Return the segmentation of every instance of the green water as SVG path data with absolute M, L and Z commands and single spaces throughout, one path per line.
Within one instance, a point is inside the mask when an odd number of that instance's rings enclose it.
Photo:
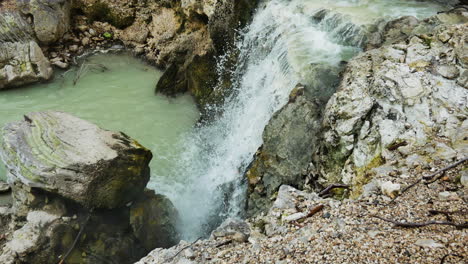
M 153 179 L 159 177 L 169 177 L 172 166 L 182 150 L 180 142 L 183 134 L 191 130 L 199 116 L 197 109 L 191 97 L 187 95 L 174 98 L 169 98 L 154 95 L 154 87 L 162 73 L 141 61 L 126 54 L 99 54 L 87 58 L 84 67 L 73 69 L 65 73 L 56 73 L 55 79 L 51 83 L 34 85 L 17 89 L 0 91 L 0 127 L 9 122 L 23 119 L 23 114 L 34 111 L 51 110 L 65 111 L 97 124 L 101 127 L 109 130 L 122 131 L 136 139 L 143 145 L 152 150 L 154 156 L 150 166 Z M 5 178 L 5 169 L 1 163 L 0 168 L 0 178 Z M 77 79 L 76 85 L 72 84 Z

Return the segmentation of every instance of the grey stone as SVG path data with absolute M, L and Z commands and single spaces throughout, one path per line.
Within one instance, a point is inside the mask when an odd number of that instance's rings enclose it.
M 212 232 L 211 236 L 214 238 L 234 238 L 239 242 L 246 242 L 249 237 L 251 232 L 250 229 L 249 225 L 244 221 L 239 219 L 229 218 L 228 218 L 217 228 Z
M 5 42 L 1 44 L 0 53 L 0 90 L 3 89 L 41 81 L 49 80 L 52 76 L 53 72 L 49 62 L 36 42 L 31 40 L 26 42 Z
M 299 86 L 290 94 L 290 102 L 279 111 L 272 117 L 263 134 L 263 139 L 264 143 L 257 153 L 255 158 L 246 174 L 249 184 L 249 188 L 250 196 L 248 204 L 249 214 L 253 214 L 267 209 L 271 203 L 270 197 L 277 191 L 282 184 L 300 186 L 304 185 L 306 169 L 310 161 L 314 147 L 317 143 L 316 133 L 320 126 L 318 117 L 320 113 L 316 104 L 308 100 L 304 93 L 303 88 Z M 262 186 L 261 190 L 256 187 Z
M 51 44 L 57 41 L 69 30 L 70 24 L 71 1 L 67 0 L 22 0 L 17 4 L 23 13 L 32 16 L 34 21 L 33 28 L 36 36 L 39 41 L 44 44 Z

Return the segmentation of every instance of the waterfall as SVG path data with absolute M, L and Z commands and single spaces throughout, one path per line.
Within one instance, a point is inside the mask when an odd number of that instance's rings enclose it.
M 315 65 L 326 65 L 330 67 L 339 67 L 340 63 L 355 55 L 363 41 L 360 27 L 350 23 L 349 14 L 337 16 L 324 13 L 323 8 L 332 2 L 313 0 L 271 0 L 261 3 L 251 23 L 243 32 L 242 37 L 236 46 L 240 53 L 237 65 L 233 73 L 233 93 L 225 102 L 221 116 L 214 121 L 198 128 L 185 138 L 185 152 L 179 159 L 170 183 L 158 179 L 152 181 L 152 187 L 168 196 L 175 204 L 179 211 L 182 219 L 181 230 L 186 239 L 193 239 L 205 234 L 224 218 L 232 216 L 241 216 L 245 205 L 246 189 L 243 176 L 255 153 L 262 143 L 262 133 L 272 115 L 287 102 L 289 93 L 298 82 L 313 86 L 314 78 L 320 78 L 319 74 L 310 79 Z M 385 1 L 351 1 L 337 1 L 348 4 L 364 4 L 363 8 L 376 8 L 368 3 L 380 3 Z M 304 4 L 325 2 L 320 6 L 311 8 Z M 334 91 L 325 91 L 330 94 Z

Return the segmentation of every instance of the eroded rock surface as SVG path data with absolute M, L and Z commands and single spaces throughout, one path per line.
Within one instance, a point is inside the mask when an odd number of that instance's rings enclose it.
M 324 183 L 343 181 L 356 187 L 356 192 L 369 178 L 369 170 L 380 166 L 387 162 L 397 161 L 402 165 L 412 167 L 418 165 L 424 166 L 434 160 L 451 160 L 464 157 L 468 152 L 467 116 L 468 92 L 462 75 L 467 69 L 467 43 L 465 37 L 468 31 L 467 24 L 440 28 L 431 35 L 415 36 L 408 40 L 407 44 L 402 43 L 385 46 L 362 54 L 350 61 L 338 91 L 329 101 L 326 107 L 323 122 L 323 145 L 315 161 Z

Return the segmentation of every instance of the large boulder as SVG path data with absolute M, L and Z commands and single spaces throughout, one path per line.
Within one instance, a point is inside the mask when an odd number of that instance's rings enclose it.
M 320 111 L 319 104 L 315 103 L 307 98 L 304 93 L 304 87 L 298 85 L 291 93 L 289 103 L 280 110 L 272 117 L 263 134 L 263 146 L 258 150 L 254 160 L 246 173 L 249 186 L 248 212 L 249 216 L 267 210 L 272 202 L 271 198 L 278 190 L 282 184 L 288 184 L 300 187 L 304 186 L 305 180 L 306 170 L 312 156 L 312 151 L 316 147 L 318 138 L 316 134 L 320 128 Z
M 38 40 L 43 44 L 51 44 L 59 40 L 69 30 L 70 22 L 71 0 L 18 0 L 18 6 L 23 14 L 33 16 L 33 29 Z
M 451 160 L 462 157 L 468 153 L 468 124 L 466 119 L 468 100 L 467 80 L 468 64 L 466 35 L 468 31 L 468 24 L 442 26 L 432 33 L 412 37 L 405 42 L 389 45 L 363 53 L 350 61 L 338 91 L 329 101 L 324 112 L 323 131 L 320 149 L 314 160 L 322 184 L 344 182 L 353 186 L 353 196 L 361 194 L 363 185 L 370 181 L 373 169 L 388 162 L 397 161 L 399 167 L 427 166 L 432 160 Z
M 59 263 L 133 263 L 156 247 L 168 247 L 177 243 L 179 238 L 176 228 L 178 221 L 178 214 L 172 203 L 165 197 L 143 189 L 149 178 L 149 163 L 151 152 L 121 132 L 116 133 L 101 129 L 95 125 L 65 113 L 50 111 L 25 115 L 23 121 L 9 124 L 4 128 L 1 155 L 8 169 L 8 180 L 13 192 L 13 207 L 0 207 L 0 222 L 11 230 L 0 229 L 7 234 L 0 245 L 0 263 L 27 263 L 36 264 Z
M 151 152 L 123 133 L 116 133 L 102 129 L 93 124 L 63 112 L 48 111 L 31 113 L 24 116 L 24 120 L 6 125 L 3 131 L 3 141 L 0 153 L 8 171 L 8 181 L 12 184 L 18 183 L 33 188 L 38 188 L 77 202 L 88 208 L 113 208 L 120 207 L 133 200 L 141 193 L 149 179 L 149 169 L 148 164 L 152 157 Z

